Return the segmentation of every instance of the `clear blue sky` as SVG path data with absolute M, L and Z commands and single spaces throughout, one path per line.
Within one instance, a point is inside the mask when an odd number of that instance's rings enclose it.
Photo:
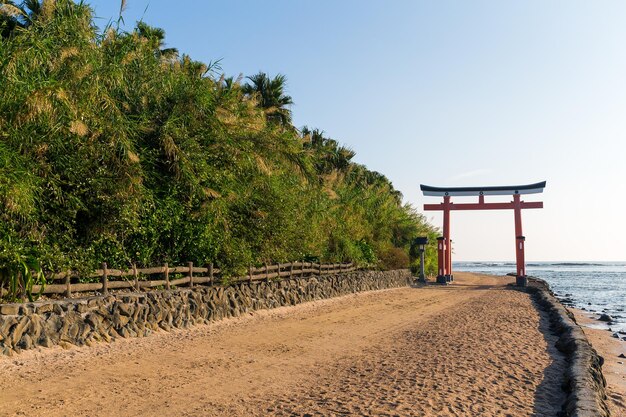
M 123 16 L 129 31 L 139 18 L 166 30 L 166 44 L 205 62 L 219 60 L 226 75 L 251 75 L 261 70 L 272 75 L 283 72 L 288 78 L 288 91 L 296 103 L 293 109 L 295 124 L 319 128 L 357 152 L 356 160 L 388 176 L 409 201 L 421 211 L 422 204 L 438 200 L 421 196 L 418 185 L 501 185 L 549 181 L 544 195 L 526 197 L 527 201 L 543 199 L 546 209 L 524 211 L 524 232 L 527 237 L 527 258 L 533 260 L 626 260 L 626 23 L 626 1 L 548 1 L 503 2 L 497 1 L 332 1 L 328 0 L 202 1 L 129 0 Z M 465 212 L 452 215 L 452 236 L 457 260 L 514 260 L 513 214 L 509 212 Z M 102 26 L 118 16 L 119 2 L 110 0 L 90 1 Z M 441 225 L 441 218 L 428 213 L 435 225 Z

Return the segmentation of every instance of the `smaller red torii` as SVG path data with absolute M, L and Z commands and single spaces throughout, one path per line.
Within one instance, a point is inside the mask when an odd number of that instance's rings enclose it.
M 523 194 L 529 194 L 542 193 L 546 185 L 546 181 L 538 183 L 518 186 L 494 186 L 472 187 L 436 187 L 424 185 L 419 186 L 425 196 L 442 196 L 444 201 L 439 204 L 424 204 L 424 211 L 443 211 L 443 236 L 438 239 L 438 270 L 437 283 L 445 283 L 453 280 L 452 271 L 452 265 L 450 231 L 450 210 L 503 210 L 510 209 L 514 210 L 516 242 L 516 282 L 518 286 L 527 286 L 524 252 L 525 238 L 522 232 L 521 209 L 543 208 L 543 202 L 525 202 L 519 197 Z M 506 203 L 485 203 L 484 195 L 513 195 L 513 201 Z M 468 203 L 456 204 L 451 202 L 451 196 L 479 196 L 478 203 Z

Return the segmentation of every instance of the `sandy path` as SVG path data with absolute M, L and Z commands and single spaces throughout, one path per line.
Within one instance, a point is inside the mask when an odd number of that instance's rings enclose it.
M 552 347 L 554 340 L 540 331 L 548 326 L 533 307 L 527 294 L 503 287 L 509 279 L 459 274 L 455 284 L 447 287 L 407 288 L 370 292 L 257 313 L 183 331 L 160 332 L 148 338 L 121 340 L 88 348 L 46 349 L 0 359 L 0 415 L 116 415 L 121 416 L 150 415 L 196 416 L 221 415 L 349 415 L 501 416 L 554 415 L 562 400 L 559 377 L 562 360 Z

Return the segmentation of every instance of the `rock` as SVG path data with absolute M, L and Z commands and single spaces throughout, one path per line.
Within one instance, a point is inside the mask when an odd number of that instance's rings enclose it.
M 4 335 L 6 337 L 10 336 L 9 335 L 9 329 L 18 322 L 18 317 L 14 316 L 10 316 L 12 317 L 0 317 L 0 334 Z
M 24 334 L 22 338 L 19 343 L 19 346 L 23 349 L 29 349 L 33 348 L 33 343 L 31 338 L 28 334 Z
M 40 315 L 35 314 L 30 316 L 30 325 L 27 331 L 34 339 L 38 338 L 41 333 L 42 329 L 42 323 L 43 321 Z
M 620 337 L 617 333 L 613 333 L 612 336 L 614 338 L 620 339 Z
M 52 347 L 53 345 L 52 340 L 48 337 L 44 335 L 39 339 L 38 344 L 44 347 Z
M 85 313 L 91 310 L 87 303 L 83 302 L 76 304 L 76 311 L 79 313 Z
M 124 327 L 130 321 L 130 317 L 121 315 L 117 311 L 113 316 L 112 322 L 116 329 L 119 329 Z
M 63 322 L 60 316 L 56 315 L 52 315 L 46 320 L 45 327 L 49 334 L 56 334 L 62 328 L 63 324 Z
M 617 357 L 622 358 L 626 358 L 626 354 L 625 356 L 624 353 L 622 353 Z
M 70 349 L 74 346 L 70 343 L 65 341 L 61 341 L 57 344 L 64 349 Z
M 60 315 L 63 314 L 63 310 L 64 311 L 60 304 L 54 304 L 53 307 L 53 311 L 56 315 Z
M 51 303 L 46 303 L 44 304 L 38 305 L 35 310 L 37 314 L 42 314 L 44 313 L 53 311 L 53 304 Z
M 19 314 L 25 316 L 30 314 L 33 313 L 34 309 L 34 306 L 31 304 L 22 304 L 19 309 Z
M 132 316 L 132 312 L 133 313 L 131 308 L 128 304 L 120 303 L 118 305 L 117 303 L 117 308 L 120 314 L 120 315 L 129 317 Z
M 604 313 L 603 314 L 602 313 L 598 319 L 599 321 L 608 322 L 610 323 L 613 322 L 613 318 L 609 315 Z
M 18 322 L 16 326 L 13 329 L 12 341 L 14 346 L 18 346 L 17 345 L 21 339 L 24 332 L 26 328 L 29 323 L 29 318 L 27 317 L 21 317 Z
M 120 337 L 120 334 L 112 327 L 110 327 L 109 330 L 109 336 L 113 339 Z
M 623 365 L 625 363 L 623 361 L 619 361 L 616 363 L 621 364 Z
M 17 304 L 3 304 L 5 305 L 0 305 L 0 314 L 5 315 L 17 315 L 19 311 L 19 305 Z
M 81 328 L 80 324 L 77 322 L 69 326 L 67 333 L 68 339 L 68 341 L 72 341 L 76 340 Z
M 85 317 L 85 322 L 87 323 L 94 329 L 98 328 L 103 321 L 103 319 L 100 315 L 93 313 L 89 314 Z

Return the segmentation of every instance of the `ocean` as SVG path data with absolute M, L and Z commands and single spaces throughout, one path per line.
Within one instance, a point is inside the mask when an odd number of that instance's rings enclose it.
M 557 297 L 562 300 L 570 300 L 574 307 L 596 314 L 607 313 L 616 321 L 609 327 L 614 331 L 626 331 L 626 262 L 528 262 L 526 266 L 528 275 L 546 280 Z M 453 262 L 453 270 L 501 275 L 515 272 L 515 263 L 509 262 Z M 595 327 L 600 328 L 610 328 L 605 324 L 599 321 Z

